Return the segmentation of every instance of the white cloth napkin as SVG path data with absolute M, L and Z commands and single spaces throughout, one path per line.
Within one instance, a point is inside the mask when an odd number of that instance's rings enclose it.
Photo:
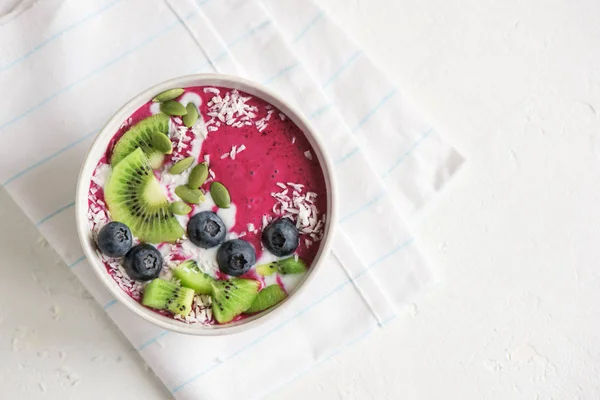
M 437 193 L 461 163 L 463 158 L 440 138 L 434 128 L 421 118 L 375 65 L 312 0 L 167 0 L 107 0 L 103 1 L 41 0 L 12 18 L 0 21 L 0 86 L 5 94 L 0 109 L 0 181 L 138 350 L 177 399 L 201 399 L 260 398 L 290 381 L 393 318 L 399 307 L 420 290 L 429 278 L 428 269 L 402 219 Z M 149 86 L 169 78 L 196 72 L 236 73 L 270 86 L 295 104 L 308 117 L 320 133 L 334 161 L 340 191 L 339 227 L 331 254 L 310 288 L 292 300 L 286 312 L 266 325 L 234 336 L 207 338 L 186 336 L 161 330 L 139 319 L 120 304 L 101 286 L 85 260 L 76 235 L 73 202 L 78 169 L 94 135 L 115 110 L 128 99 Z

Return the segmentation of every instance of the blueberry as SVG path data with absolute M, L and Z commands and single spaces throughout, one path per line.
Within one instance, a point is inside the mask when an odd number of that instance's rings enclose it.
M 125 255 L 124 262 L 124 268 L 131 279 L 142 281 L 147 281 L 158 277 L 163 265 L 163 259 L 161 253 L 153 246 L 149 244 L 141 244 L 134 247 Z
M 97 241 L 98 247 L 103 254 L 110 257 L 120 257 L 125 255 L 130 249 L 132 245 L 132 235 L 130 229 L 125 224 L 118 222 L 110 222 L 101 229 L 98 235 Z
M 226 229 L 224 224 L 220 217 L 215 213 L 211 211 L 204 211 L 195 215 L 189 220 L 187 229 L 190 240 L 199 247 L 206 248 L 214 247 L 220 244 L 224 241 L 226 233 Z
M 233 276 L 238 276 L 242 275 L 250 269 L 255 264 L 256 258 L 255 250 L 251 244 L 241 239 L 236 239 L 225 242 L 218 250 L 217 255 L 217 261 L 221 272 Z
M 298 230 L 292 221 L 286 218 L 281 218 L 270 223 L 262 232 L 262 241 L 265 247 L 272 253 L 277 256 L 285 256 L 293 254 L 299 244 L 299 232 Z

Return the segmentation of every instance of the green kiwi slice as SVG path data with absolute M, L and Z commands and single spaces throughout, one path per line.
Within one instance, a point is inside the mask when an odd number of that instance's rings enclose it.
M 262 289 L 258 294 L 250 307 L 244 312 L 249 313 L 254 313 L 262 311 L 267 309 L 277 304 L 285 298 L 287 297 L 286 292 L 277 284 L 273 284 Z
M 172 146 L 168 146 L 163 139 L 155 135 L 156 132 L 160 132 L 165 135 L 165 138 L 170 141 L 167 136 L 169 128 L 169 116 L 162 114 L 158 114 L 147 118 L 139 122 L 128 130 L 118 141 L 114 147 L 111 158 L 111 166 L 114 167 L 137 148 L 141 148 L 148 158 L 151 166 L 155 169 L 162 165 L 164 158 L 164 154 L 169 154 L 172 150 Z M 160 149 L 155 147 L 157 143 Z
M 256 267 L 256 271 L 259 275 L 266 276 L 271 275 L 276 272 L 278 272 L 283 275 L 288 274 L 298 274 L 306 272 L 307 268 L 305 262 L 301 259 L 296 256 L 293 256 L 273 262 L 259 265 Z
M 236 317 L 248 309 L 252 304 L 258 293 L 260 282 L 254 280 L 238 278 L 233 278 L 229 280 L 222 280 L 214 281 L 212 285 L 212 308 L 213 314 L 217 322 L 223 324 L 231 321 Z
M 209 295 L 212 294 L 212 284 L 215 280 L 207 274 L 201 271 L 200 270 L 197 264 L 194 260 L 187 260 L 178 265 L 173 271 L 173 275 L 180 281 L 182 286 L 193 289 L 196 293 Z
M 113 220 L 121 222 L 128 226 L 132 232 L 140 241 L 152 243 L 173 242 L 182 237 L 184 231 L 170 209 L 170 205 L 162 187 L 154 175 L 148 160 L 142 149 L 138 148 L 126 157 L 114 167 L 105 187 L 105 198 Z
M 154 279 L 145 286 L 142 300 L 142 304 L 148 307 L 160 310 L 167 310 L 173 313 L 185 317 L 191 312 L 193 300 L 195 295 L 194 290 L 176 284 L 176 283 L 159 279 Z

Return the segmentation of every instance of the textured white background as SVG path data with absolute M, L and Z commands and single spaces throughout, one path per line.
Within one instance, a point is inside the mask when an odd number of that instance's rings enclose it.
M 391 324 L 272 395 L 272 399 L 439 399 L 600 399 L 600 153 L 600 124 L 596 110 L 600 110 L 600 3 L 596 0 L 321 0 L 324 7 L 383 65 L 394 81 L 421 105 L 468 161 L 442 195 L 411 221 L 420 243 L 440 276 L 440 282 Z M 5 193 L 0 193 L 0 385 L 3 399 L 126 399 L 111 381 L 129 385 L 129 393 L 150 400 L 169 397 L 97 304 L 86 296 L 77 280 L 63 265 Z M 0 0 L 0 11 L 5 11 L 14 0 Z

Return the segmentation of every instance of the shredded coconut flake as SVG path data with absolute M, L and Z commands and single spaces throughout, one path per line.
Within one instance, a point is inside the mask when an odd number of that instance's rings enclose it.
M 315 241 L 322 240 L 325 215 L 320 218 L 318 208 L 313 204 L 318 194 L 311 192 L 303 193 L 305 185 L 292 182 L 285 184 L 277 181 L 276 185 L 283 190 L 279 192 L 274 192 L 270 195 L 275 199 L 275 203 L 272 209 L 275 214 L 291 219 L 296 225 L 301 234 L 309 235 L 313 240 L 309 242 L 311 244 Z M 289 187 L 293 189 L 291 198 L 289 194 Z M 266 225 L 265 220 L 263 216 L 263 230 Z
M 210 323 L 212 319 L 211 297 L 207 295 L 196 295 L 193 300 L 191 312 L 184 318 L 177 314 L 173 317 L 176 319 L 190 324 L 200 324 L 205 325 Z
M 213 93 L 214 95 L 207 104 L 208 108 L 207 115 L 212 118 L 206 124 L 209 131 L 215 131 L 223 123 L 229 126 L 240 128 L 248 123 L 252 124 L 252 120 L 256 115 L 254 112 L 258 110 L 256 106 L 250 105 L 246 103 L 252 98 L 249 96 L 243 96 L 235 89 L 225 94 L 225 97 L 221 97 L 218 89 L 212 88 L 204 88 L 205 92 Z

